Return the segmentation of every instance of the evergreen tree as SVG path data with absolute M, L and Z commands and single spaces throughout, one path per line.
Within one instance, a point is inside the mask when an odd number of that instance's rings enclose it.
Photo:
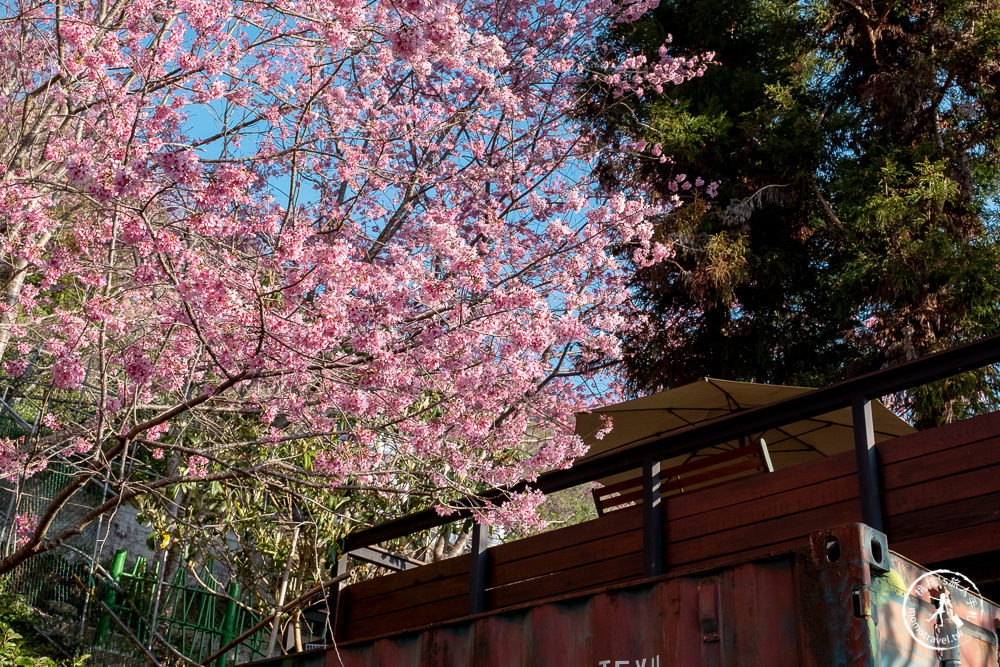
M 613 92 L 597 89 L 582 109 L 598 139 L 621 149 L 598 168 L 607 188 L 641 188 L 664 202 L 675 195 L 687 203 L 657 220 L 662 240 L 672 243 L 676 254 L 658 267 L 636 270 L 635 293 L 650 315 L 644 330 L 626 339 L 628 375 L 635 390 L 648 390 L 710 376 L 784 383 L 823 384 L 997 332 L 1000 252 L 996 213 L 1000 143 L 1000 13 L 997 2 L 947 1 L 917 3 L 823 0 L 810 4 L 755 0 L 687 2 L 665 1 L 638 24 L 607 36 L 611 50 L 653 50 L 672 32 L 672 49 L 686 53 L 714 51 L 721 66 L 710 68 L 701 79 L 661 95 L 619 97 L 611 112 L 604 111 Z M 997 405 L 996 376 L 988 369 L 909 393 L 907 403 L 919 424 L 947 421 Z M 685 179 L 701 186 L 678 188 Z

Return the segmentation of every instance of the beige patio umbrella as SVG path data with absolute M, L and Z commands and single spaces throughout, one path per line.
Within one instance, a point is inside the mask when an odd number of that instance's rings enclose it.
M 813 390 L 805 387 L 772 385 L 707 378 L 672 389 L 576 415 L 576 431 L 591 448 L 584 459 L 618 450 L 656 434 L 725 415 L 738 410 L 760 406 L 792 397 Z M 854 447 L 852 414 L 850 408 L 845 408 L 752 434 L 751 442 L 763 437 L 776 470 L 850 450 Z M 879 402 L 872 401 L 872 413 L 876 442 L 915 432 L 913 428 Z M 665 460 L 663 466 L 670 468 L 701 456 L 706 456 L 739 446 L 739 442 L 729 442 Z M 603 428 L 602 415 L 611 417 L 614 427 L 602 440 L 595 436 Z M 626 474 L 599 481 L 608 484 L 630 476 Z

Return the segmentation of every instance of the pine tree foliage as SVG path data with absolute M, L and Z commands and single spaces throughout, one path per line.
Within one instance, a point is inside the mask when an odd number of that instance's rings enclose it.
M 697 81 L 660 95 L 617 97 L 610 90 L 588 97 L 582 109 L 598 139 L 619 149 L 599 168 L 607 188 L 642 188 L 654 199 L 689 203 L 656 219 L 660 238 L 673 244 L 675 255 L 656 267 L 636 270 L 634 290 L 649 316 L 643 332 L 626 341 L 628 374 L 635 390 L 649 390 L 710 376 L 784 383 L 822 384 L 920 356 L 997 331 L 1000 285 L 997 201 L 1000 176 L 1000 3 L 957 0 L 918 3 L 838 0 L 792 3 L 764 0 L 689 2 L 665 1 L 636 25 L 607 36 L 612 50 L 650 49 L 671 32 L 673 48 L 681 53 L 715 51 L 718 64 Z M 913 417 L 922 425 L 949 420 L 996 406 L 997 377 L 988 370 L 911 392 L 906 401 Z M 694 188 L 678 188 L 676 183 L 697 178 Z

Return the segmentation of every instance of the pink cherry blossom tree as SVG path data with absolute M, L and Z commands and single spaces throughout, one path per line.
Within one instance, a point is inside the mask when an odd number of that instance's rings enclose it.
M 669 250 L 653 242 L 647 204 L 622 192 L 603 199 L 589 179 L 593 145 L 578 134 L 570 113 L 594 66 L 624 95 L 677 83 L 700 72 L 704 61 L 671 58 L 594 63 L 594 37 L 615 22 L 640 16 L 652 1 L 576 0 L 172 0 L 4 0 L 0 14 L 0 348 L 5 384 L 36 396 L 41 426 L 25 437 L 0 440 L 0 475 L 12 481 L 59 461 L 75 470 L 73 480 L 28 527 L 19 523 L 19 547 L 0 562 L 0 573 L 56 546 L 117 505 L 179 485 L 247 480 L 293 491 L 303 485 L 367 487 L 389 494 L 418 493 L 445 509 L 456 496 L 567 465 L 583 451 L 570 417 L 588 401 L 587 378 L 618 354 L 616 334 L 628 321 L 628 292 L 615 250 L 629 246 L 636 260 L 661 259 Z M 65 528 L 53 529 L 71 496 L 94 478 L 108 481 L 112 493 L 106 502 Z M 537 496 L 526 493 L 483 519 L 530 522 Z M 158 476 L 147 475 L 150 462 L 166 457 L 175 463 Z M 297 444 L 309 442 L 310 457 L 295 456 Z

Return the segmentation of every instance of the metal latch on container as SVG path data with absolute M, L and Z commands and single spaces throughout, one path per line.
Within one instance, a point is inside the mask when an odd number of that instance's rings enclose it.
M 720 642 L 719 625 L 719 593 L 717 577 L 706 577 L 699 581 L 698 591 L 700 627 L 703 633 L 703 643 Z
M 871 614 L 870 590 L 868 586 L 861 586 L 854 589 L 852 593 L 852 599 L 854 616 L 860 618 L 871 617 L 872 613 Z

